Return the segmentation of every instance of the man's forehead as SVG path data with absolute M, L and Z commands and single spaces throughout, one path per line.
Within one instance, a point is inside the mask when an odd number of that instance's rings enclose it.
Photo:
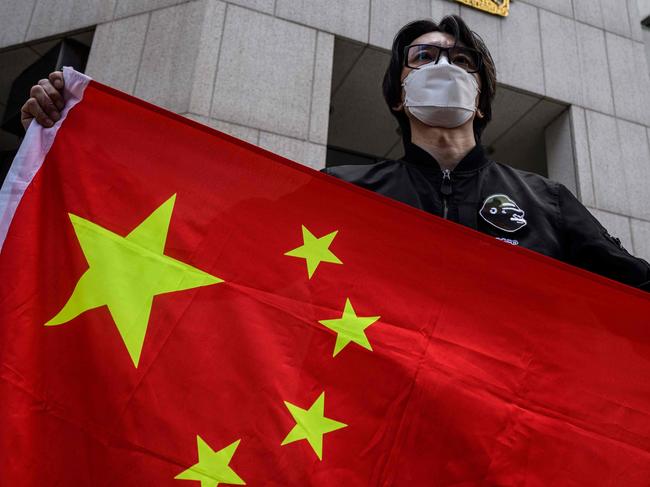
M 426 44 L 431 43 L 438 44 L 444 46 L 452 46 L 456 43 L 454 37 L 450 34 L 445 33 L 441 32 L 429 32 L 420 36 L 414 40 L 411 44 Z M 458 45 L 463 45 L 463 43 L 459 41 Z

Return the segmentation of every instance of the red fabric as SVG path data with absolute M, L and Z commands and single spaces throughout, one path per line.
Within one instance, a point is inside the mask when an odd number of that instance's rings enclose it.
M 123 486 L 200 485 L 173 477 L 197 462 L 197 433 L 216 451 L 241 438 L 230 465 L 250 486 L 468 486 L 473 485 L 562 486 L 648 486 L 650 477 L 650 299 L 640 292 L 487 237 L 297 165 L 92 82 L 63 125 L 46 160 L 19 205 L 0 258 L 0 485 Z M 106 307 L 88 311 L 62 326 L 43 327 L 66 302 L 87 265 L 67 213 L 73 213 L 124 236 L 173 194 L 177 195 L 164 253 L 226 280 L 220 284 L 155 296 L 139 367 L 134 366 Z M 307 408 L 325 391 L 325 415 L 349 426 L 324 435 L 321 462 L 305 440 L 279 446 L 295 423 L 283 401 Z M 352 343 L 332 358 L 336 334 L 317 321 L 339 318 L 348 297 L 359 316 L 382 316 L 366 330 L 373 352 Z M 318 237 L 339 230 L 330 248 L 344 265 L 322 263 L 309 281 L 304 260 L 283 254 L 302 244 L 301 224 Z

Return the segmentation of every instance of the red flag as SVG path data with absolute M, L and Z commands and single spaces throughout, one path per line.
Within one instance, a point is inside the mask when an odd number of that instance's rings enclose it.
M 70 102 L 62 120 L 52 130 L 32 126 L 0 194 L 0 485 L 269 485 L 274 486 L 585 485 L 647 486 L 650 473 L 650 301 L 645 294 L 523 249 L 516 248 L 313 171 L 66 71 Z

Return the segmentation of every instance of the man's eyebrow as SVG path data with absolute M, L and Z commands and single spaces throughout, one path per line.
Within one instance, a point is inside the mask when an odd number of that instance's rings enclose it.
M 416 44 L 411 44 L 414 45 L 434 45 L 444 47 L 467 47 L 464 43 L 460 42 L 452 41 L 448 41 L 443 41 L 420 42 Z

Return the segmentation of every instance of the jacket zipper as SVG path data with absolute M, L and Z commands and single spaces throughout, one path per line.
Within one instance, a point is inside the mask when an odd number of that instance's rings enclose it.
M 452 193 L 451 175 L 451 171 L 448 169 L 443 169 L 442 171 L 443 177 L 441 185 L 441 189 L 443 204 L 443 218 L 446 219 L 448 218 L 448 203 L 449 197 Z

